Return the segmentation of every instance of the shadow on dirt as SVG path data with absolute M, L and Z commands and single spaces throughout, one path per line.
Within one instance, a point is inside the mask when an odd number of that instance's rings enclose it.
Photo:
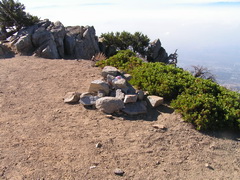
M 122 115 L 122 117 L 126 120 L 139 121 L 137 120 L 152 121 L 156 121 L 158 120 L 158 116 L 162 113 L 167 113 L 172 114 L 174 111 L 175 110 L 166 105 L 160 105 L 160 106 L 156 108 L 151 108 L 153 107 L 148 106 L 147 110 L 147 114 L 137 115 L 132 116 L 125 114 Z
M 224 130 L 226 131 L 212 131 L 202 132 L 203 134 L 213 137 L 221 139 L 228 139 L 236 141 L 239 141 L 240 143 L 240 132 L 238 131 L 228 130 Z

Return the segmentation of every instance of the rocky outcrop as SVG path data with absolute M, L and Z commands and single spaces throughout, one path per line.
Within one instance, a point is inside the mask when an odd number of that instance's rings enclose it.
M 93 26 L 85 26 L 87 27 L 80 26 L 64 27 L 62 23 L 58 21 L 54 23 L 48 20 L 44 20 L 32 26 L 23 29 L 18 32 L 17 35 L 11 38 L 11 45 L 14 50 L 18 53 L 22 55 L 34 55 L 45 58 L 54 59 L 62 58 L 83 59 L 91 59 L 92 56 L 99 52 L 98 40 L 95 34 L 95 30 Z
M 87 27 L 79 26 L 71 26 L 66 28 L 65 47 L 66 53 L 70 58 L 83 59 L 91 59 L 93 55 L 94 55 L 99 52 L 100 52 L 97 38 L 95 34 L 95 30 L 93 26 L 85 26 Z
M 168 63 L 168 54 L 167 54 L 165 49 L 163 48 L 159 39 L 156 40 L 151 43 L 150 42 L 149 51 L 148 58 L 147 56 L 148 61 L 153 62 L 161 62 Z

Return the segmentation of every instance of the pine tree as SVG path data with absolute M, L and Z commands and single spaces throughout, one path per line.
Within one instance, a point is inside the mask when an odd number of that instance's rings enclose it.
M 32 25 L 40 20 L 39 19 L 37 16 L 33 16 L 28 13 L 25 12 L 25 6 L 19 2 L 17 0 L 16 2 L 13 0 L 1 0 L 0 3 L 0 29 L 2 34 L 4 34 L 4 38 L 6 38 L 10 36 L 21 29 L 22 27 L 26 27 Z

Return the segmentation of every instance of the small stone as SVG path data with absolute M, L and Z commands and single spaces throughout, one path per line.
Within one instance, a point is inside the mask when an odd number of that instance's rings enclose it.
M 100 98 L 97 96 L 88 95 L 88 96 L 81 97 L 79 102 L 83 105 L 86 106 L 91 106 L 96 104 L 96 101 Z
M 152 126 L 157 129 L 166 130 L 167 128 L 163 125 L 159 124 L 156 124 L 152 125 Z
M 102 75 L 105 79 L 106 78 L 108 74 L 113 76 L 117 76 L 118 72 L 118 69 L 112 66 L 105 66 L 102 71 Z
M 102 146 L 102 144 L 101 143 L 97 143 L 96 146 L 96 148 L 101 148 Z
M 120 76 L 117 76 L 112 82 L 113 85 L 115 89 L 125 89 L 123 90 L 128 89 L 127 84 L 125 79 Z
M 125 95 L 122 91 L 121 89 L 117 89 L 116 92 L 116 93 L 115 97 L 122 100 L 124 99 Z
M 110 119 L 113 119 L 113 117 L 110 113 L 109 115 L 104 116 L 108 118 Z
M 103 91 L 107 94 L 109 94 L 109 90 L 110 91 L 108 83 L 104 81 L 100 80 L 96 80 L 92 81 L 89 88 L 89 92 L 92 93 L 100 91 Z
M 124 99 L 124 103 L 133 103 L 137 101 L 138 97 L 136 94 L 132 94 L 134 95 L 125 95 Z
M 98 166 L 90 166 L 90 169 L 94 169 Z
M 137 91 L 138 97 L 139 100 L 143 100 L 144 98 L 144 92 L 141 90 L 139 90 Z
M 129 74 L 124 74 L 124 78 L 128 81 L 130 81 L 132 78 L 133 77 Z
M 153 96 L 148 96 L 147 98 L 152 107 L 156 107 L 162 104 L 163 104 L 163 97 L 156 96 L 152 95 Z
M 114 172 L 116 175 L 123 176 L 125 172 L 122 170 L 118 168 L 114 170 Z
M 124 107 L 124 105 L 123 101 L 115 97 L 101 97 L 103 98 L 99 98 L 96 102 L 96 108 L 106 113 L 110 114 L 116 112 L 120 110 Z
M 67 103 L 77 103 L 79 101 L 80 97 L 80 93 L 76 92 L 68 92 L 64 97 L 64 102 Z
M 205 163 L 205 167 L 209 169 L 214 170 L 214 168 L 207 163 Z
M 106 93 L 104 91 L 100 90 L 99 92 L 98 90 L 97 96 L 100 97 L 105 97 Z

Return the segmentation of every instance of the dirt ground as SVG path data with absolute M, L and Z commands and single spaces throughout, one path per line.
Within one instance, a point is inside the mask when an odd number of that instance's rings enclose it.
M 86 180 L 90 179 L 109 180 L 121 179 L 132 180 L 199 179 L 222 179 L 240 179 L 240 134 L 214 133 L 204 134 L 196 131 L 191 125 L 182 121 L 180 116 L 173 111 L 169 106 L 165 105 L 155 109 L 150 109 L 147 115 L 132 117 L 124 115 L 115 116 L 112 120 L 99 111 L 85 108 L 81 104 L 70 105 L 63 102 L 64 95 L 70 91 L 86 92 L 91 81 L 101 78 L 99 68 L 91 66 L 91 62 L 84 60 L 50 60 L 33 57 L 18 56 L 8 59 L 0 59 L 0 179 L 19 180 L 23 179 L 40 180 L 65 180 Z M 116 168 L 122 169 L 125 173 L 121 176 L 113 174 Z M 166 130 L 157 129 L 152 126 L 157 124 L 167 126 Z M 97 142 L 102 146 L 96 147 Z

